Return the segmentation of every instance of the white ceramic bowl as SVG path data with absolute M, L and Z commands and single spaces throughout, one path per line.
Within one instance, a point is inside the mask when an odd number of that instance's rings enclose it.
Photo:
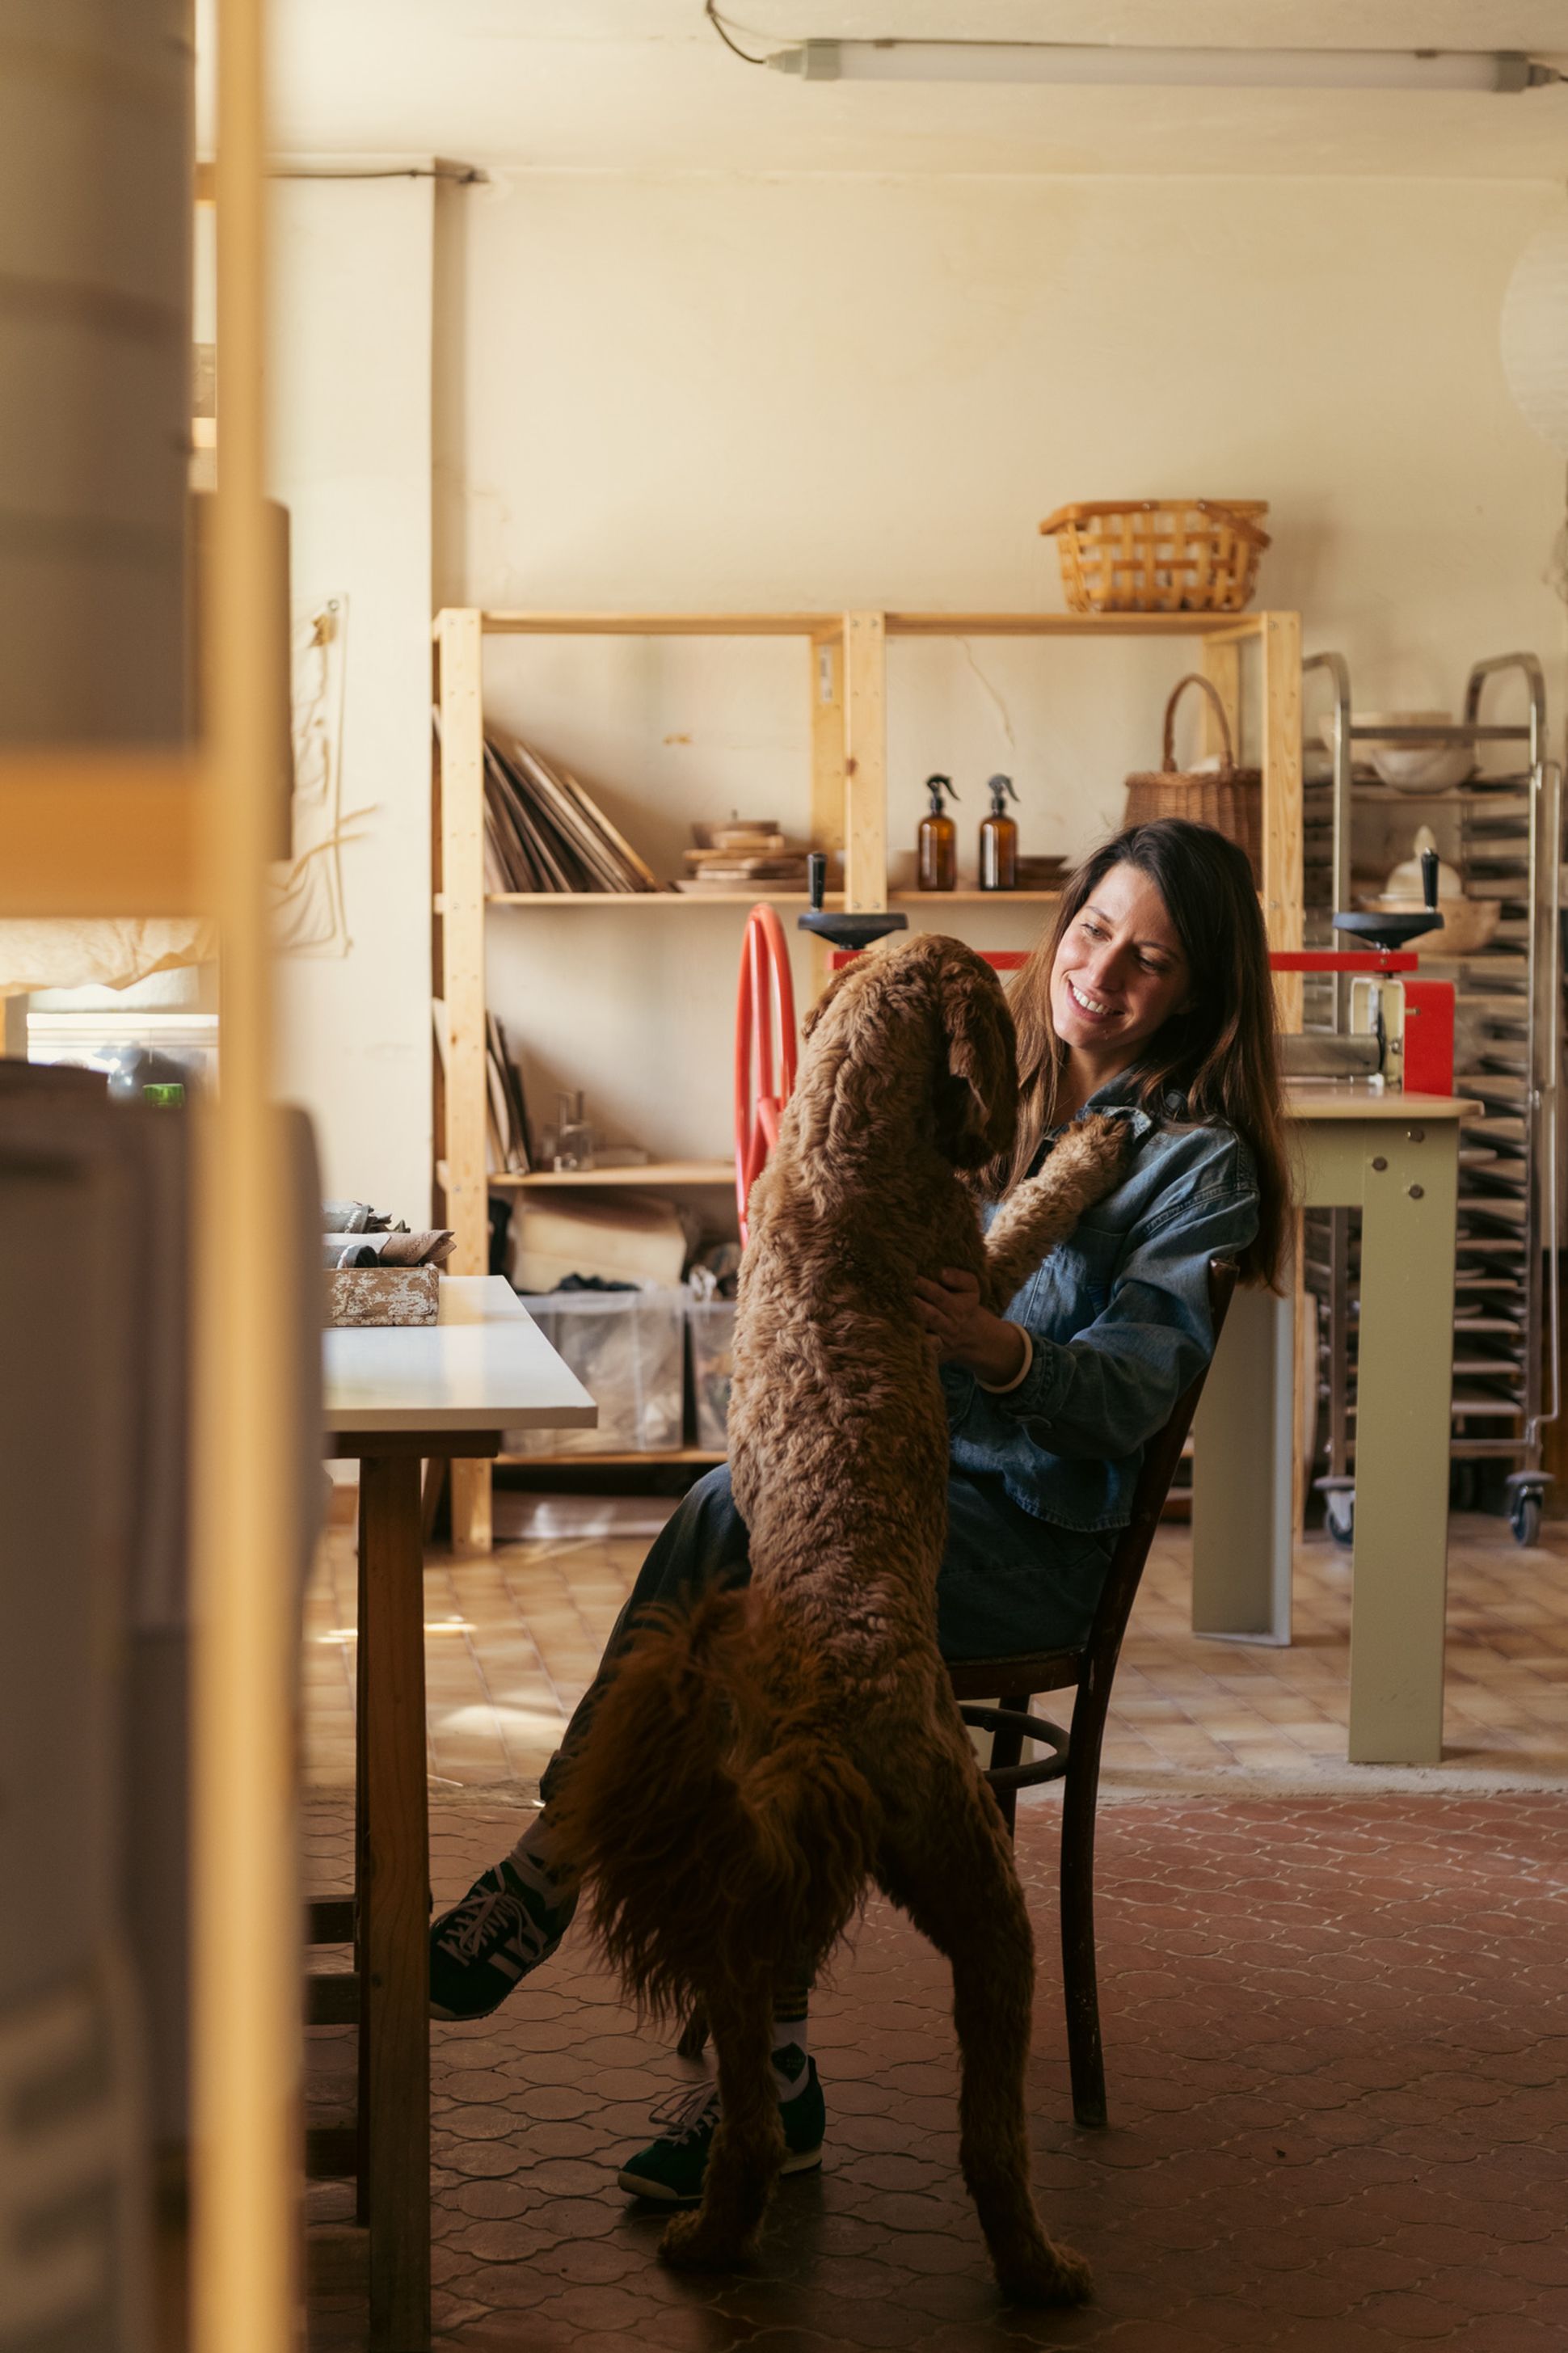
M 1397 790 L 1412 794 L 1443 792 L 1463 784 L 1473 775 L 1476 764 L 1473 751 L 1468 746 L 1430 746 L 1373 744 L 1370 754 L 1372 765 L 1382 782 Z
M 1379 744 L 1365 733 L 1359 733 L 1352 747 L 1355 762 L 1370 764 L 1383 782 L 1396 789 L 1415 794 L 1444 791 L 1466 781 L 1475 771 L 1475 754 L 1469 746 Z M 1453 723 L 1453 714 L 1445 711 L 1352 712 L 1357 729 L 1374 729 L 1381 725 L 1446 727 Z M 1327 715 L 1318 722 L 1319 737 L 1325 749 L 1332 749 L 1332 718 Z

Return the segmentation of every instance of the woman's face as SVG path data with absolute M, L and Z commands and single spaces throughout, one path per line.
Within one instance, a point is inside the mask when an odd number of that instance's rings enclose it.
M 1142 1045 L 1188 1002 L 1191 974 L 1164 902 L 1153 882 L 1134 866 L 1121 862 L 1108 870 L 1068 929 L 1058 946 L 1051 976 L 1051 1012 L 1057 1034 L 1071 1051 L 1110 1074 L 1132 1062 Z

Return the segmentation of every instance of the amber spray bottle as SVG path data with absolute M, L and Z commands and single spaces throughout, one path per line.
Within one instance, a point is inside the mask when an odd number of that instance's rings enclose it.
M 944 809 L 943 792 L 955 801 L 958 797 L 947 775 L 932 774 L 925 782 L 931 797 L 929 812 L 921 820 L 918 836 L 918 881 L 921 892 L 952 891 L 955 888 L 957 869 L 956 824 Z
M 1019 798 L 1009 776 L 999 774 L 990 777 L 988 786 L 993 797 L 991 811 L 982 821 L 979 830 L 979 885 L 983 891 L 1011 891 L 1016 887 L 1018 832 L 1017 823 L 1006 813 L 1005 801 L 1009 794 L 1016 804 Z

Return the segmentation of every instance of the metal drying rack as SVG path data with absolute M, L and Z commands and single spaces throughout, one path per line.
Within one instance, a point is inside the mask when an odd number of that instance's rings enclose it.
M 1482 1113 L 1461 1123 L 1451 1448 L 1456 1504 L 1473 1504 L 1485 1463 L 1511 1461 L 1505 1483 L 1510 1524 L 1521 1546 L 1535 1542 L 1548 1476 L 1542 1468 L 1542 1429 L 1559 1414 L 1559 1115 L 1563 818 L 1563 769 L 1546 757 L 1545 683 L 1534 654 L 1509 654 L 1475 665 L 1468 680 L 1462 721 L 1440 726 L 1355 723 L 1346 659 L 1330 651 L 1303 661 L 1303 678 L 1321 672 L 1331 690 L 1327 773 L 1303 777 L 1308 944 L 1332 944 L 1331 913 L 1352 904 L 1353 827 L 1358 797 L 1434 808 L 1458 818 L 1450 849 L 1468 896 L 1500 903 L 1500 923 L 1489 947 L 1450 959 L 1419 943 L 1423 972 L 1456 982 L 1457 1088 L 1482 1103 Z M 1356 1305 L 1360 1240 L 1353 1211 L 1307 1213 L 1304 1280 L 1318 1300 L 1318 1451 L 1328 1467 L 1317 1481 L 1331 1535 L 1349 1545 L 1353 1532 Z M 1367 741 L 1413 747 L 1521 746 L 1521 768 L 1425 794 L 1357 785 L 1353 747 Z M 1525 685 L 1529 715 L 1511 724 L 1481 721 L 1489 684 L 1512 675 Z M 1343 1029 L 1345 981 L 1323 978 L 1306 1006 L 1308 1028 Z

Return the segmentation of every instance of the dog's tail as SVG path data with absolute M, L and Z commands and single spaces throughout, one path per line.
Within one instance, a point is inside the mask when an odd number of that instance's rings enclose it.
M 869 1787 L 839 1740 L 810 1708 L 782 1709 L 764 1690 L 759 1661 L 769 1652 L 767 1601 L 753 1590 L 705 1595 L 689 1608 L 653 1611 L 603 1694 L 583 1746 L 572 1758 L 551 1811 L 560 1824 L 562 1850 L 591 1887 L 594 1926 L 628 1988 L 652 2011 L 668 2014 L 767 1968 L 815 1967 L 849 1923 L 875 1854 L 878 1810 Z

